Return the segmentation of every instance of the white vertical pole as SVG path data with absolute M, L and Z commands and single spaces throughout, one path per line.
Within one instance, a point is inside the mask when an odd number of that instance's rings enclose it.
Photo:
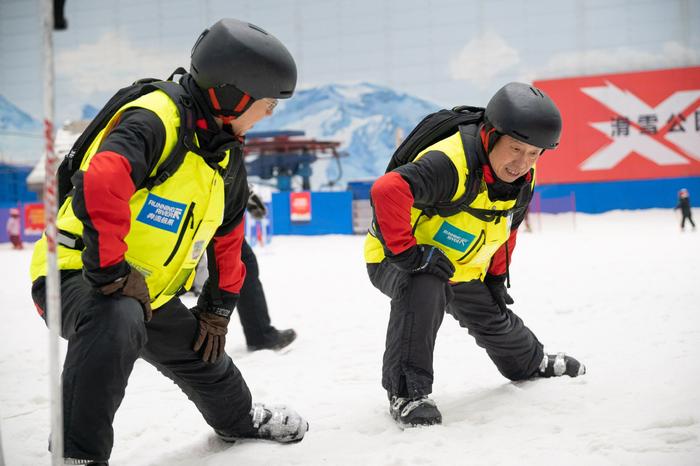
M 570 195 L 571 197 L 572 218 L 573 224 L 573 229 L 575 232 L 576 228 L 576 200 L 575 191 L 572 191 Z
M 537 228 L 538 232 L 542 232 L 541 211 L 541 193 L 536 191 L 535 196 L 537 209 L 536 207 L 537 215 L 537 224 L 538 224 Z
M 4 456 L 2 446 L 2 436 L 0 431 L 0 466 L 5 466 Z
M 52 465 L 63 464 L 63 435 L 62 392 L 60 372 L 60 350 L 59 343 L 61 323 L 60 282 L 57 264 L 56 245 L 57 185 L 56 175 L 57 163 L 53 140 L 54 100 L 53 23 L 53 0 L 40 0 L 43 26 L 43 95 L 45 151 L 46 161 L 45 168 L 44 201 L 47 247 L 46 306 L 49 330 L 49 375 L 51 410 L 51 443 Z

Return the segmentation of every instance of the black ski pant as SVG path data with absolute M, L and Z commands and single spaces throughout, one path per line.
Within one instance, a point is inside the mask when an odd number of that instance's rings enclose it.
M 61 286 L 62 336 L 69 341 L 62 375 L 63 385 L 64 457 L 107 461 L 113 446 L 113 419 L 124 395 L 125 389 L 136 359 L 141 357 L 177 384 L 196 406 L 211 427 L 228 432 L 244 432 L 250 429 L 251 394 L 240 372 L 226 354 L 217 363 L 209 364 L 202 361 L 200 352 L 192 351 L 198 328 L 198 320 L 177 297 L 155 310 L 151 321 L 145 324 L 141 305 L 133 298 L 103 296 L 84 281 L 80 272 L 63 272 Z M 33 300 L 41 310 L 45 310 L 45 281 L 39 278 L 32 287 Z M 161 427 L 154 423 L 152 428 L 163 428 L 165 434 L 170 427 Z
M 690 223 L 693 228 L 696 226 L 692 218 L 691 212 L 689 211 L 687 212 L 683 211 L 682 214 L 681 229 L 684 229 L 686 220 L 687 219 Z
M 276 337 L 277 330 L 272 326 L 263 287 L 259 277 L 259 269 L 257 259 L 250 245 L 245 240 L 242 245 L 241 259 L 246 268 L 246 275 L 240 291 L 237 308 L 244 334 L 248 345 L 260 346 L 265 344 Z
M 398 270 L 386 260 L 378 264 L 368 264 L 368 271 L 372 284 L 391 299 L 391 306 L 383 364 L 382 384 L 390 396 L 395 395 L 415 398 L 432 393 L 433 373 L 433 354 L 436 336 L 445 311 L 455 318 L 487 353 L 502 375 L 511 380 L 528 379 L 535 374 L 544 356 L 542 345 L 516 314 L 509 310 L 505 312 L 501 311 L 483 282 L 477 280 L 450 285 L 429 274 L 410 274 Z

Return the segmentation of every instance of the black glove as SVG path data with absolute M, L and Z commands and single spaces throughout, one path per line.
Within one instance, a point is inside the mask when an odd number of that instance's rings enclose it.
M 487 274 L 484 279 L 484 283 L 488 288 L 493 298 L 496 302 L 501 311 L 505 312 L 507 309 L 507 305 L 515 303 L 514 302 L 513 298 L 509 295 L 505 284 L 506 276 L 504 275 L 495 275 Z
M 247 208 L 248 212 L 252 215 L 254 219 L 259 220 L 265 217 L 267 213 L 267 209 L 263 201 L 258 195 L 251 191 L 247 204 Z
M 411 273 L 428 273 L 434 275 L 442 280 L 446 282 L 452 277 L 455 271 L 454 266 L 441 249 L 431 245 L 421 244 L 415 245 L 398 255 L 386 257 L 394 266 L 403 271 Z
M 121 277 L 110 283 L 97 287 L 98 291 L 104 295 L 111 296 L 117 296 L 119 295 L 131 297 L 139 301 L 143 309 L 145 322 L 149 322 L 152 317 L 152 310 L 150 302 L 150 294 L 144 276 L 138 271 L 132 268 L 126 276 Z

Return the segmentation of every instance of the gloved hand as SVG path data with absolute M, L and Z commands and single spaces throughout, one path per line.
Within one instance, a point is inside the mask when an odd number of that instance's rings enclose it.
M 149 322 L 152 317 L 152 310 L 150 302 L 150 294 L 144 276 L 137 270 L 132 268 L 127 275 L 119 278 L 112 282 L 98 287 L 98 291 L 104 295 L 109 296 L 121 295 L 131 297 L 137 300 L 141 304 L 144 314 L 144 321 Z
M 401 270 L 411 273 L 428 273 L 433 275 L 446 282 L 452 277 L 455 271 L 454 266 L 442 250 L 432 245 L 418 244 L 397 255 L 388 257 L 387 258 L 393 265 Z
M 198 336 L 193 347 L 193 351 L 199 351 L 204 345 L 204 350 L 202 358 L 205 362 L 213 363 L 219 360 L 224 353 L 228 323 L 230 318 L 206 311 L 196 307 L 191 310 L 195 315 L 199 322 Z
M 506 276 L 504 275 L 495 275 L 487 274 L 484 279 L 484 283 L 488 288 L 492 296 L 498 305 L 501 311 L 505 312 L 507 309 L 507 305 L 515 303 L 514 302 L 513 298 L 509 295 L 505 284 Z
M 247 208 L 248 212 L 252 215 L 254 219 L 259 220 L 265 217 L 267 213 L 267 209 L 263 201 L 258 195 L 251 191 L 247 204 Z

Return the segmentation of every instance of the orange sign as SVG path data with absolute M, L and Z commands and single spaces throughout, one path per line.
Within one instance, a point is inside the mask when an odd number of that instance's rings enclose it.
M 293 222 L 306 222 L 311 221 L 311 193 L 307 191 L 303 192 L 296 192 L 290 193 L 290 220 Z
M 32 235 L 41 234 L 45 228 L 44 205 L 40 203 L 33 204 L 25 204 L 24 209 L 24 231 L 25 235 Z

